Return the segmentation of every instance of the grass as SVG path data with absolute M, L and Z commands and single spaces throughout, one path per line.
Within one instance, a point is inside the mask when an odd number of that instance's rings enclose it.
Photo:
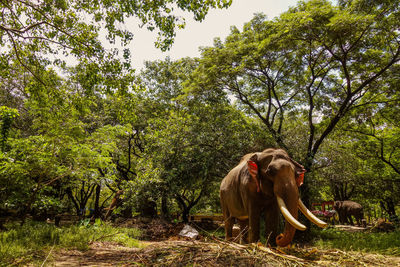
M 346 251 L 355 251 L 375 253 L 396 256 L 400 256 L 400 228 L 393 232 L 385 233 L 355 232 L 346 232 L 337 230 L 332 228 L 322 230 L 313 230 L 313 236 L 315 236 L 313 243 L 314 246 L 324 249 L 324 248 L 333 249 L 338 249 Z
M 31 264 L 40 266 L 45 260 L 52 250 L 63 249 L 78 249 L 82 251 L 89 249 L 89 245 L 93 242 L 100 241 L 111 241 L 127 247 L 142 247 L 141 243 L 137 240 L 141 234 L 139 230 L 135 228 L 130 228 L 114 227 L 99 220 L 93 224 L 88 221 L 83 221 L 78 225 L 74 225 L 58 228 L 51 224 L 35 222 L 28 222 L 22 226 L 15 224 L 6 225 L 7 231 L 0 232 L 0 266 L 15 266 Z M 354 251 L 374 253 L 389 255 L 400 256 L 400 230 L 388 233 L 350 232 L 342 231 L 332 228 L 322 230 L 312 229 L 313 242 L 310 244 L 318 249 L 333 249 L 347 251 Z M 214 235 L 223 237 L 223 228 L 213 231 Z M 220 250 L 218 250 L 216 256 L 220 255 Z M 195 257 L 200 257 L 203 255 L 201 253 Z M 200 251 L 207 251 L 203 247 Z M 188 248 L 189 255 L 192 250 Z
M 133 228 L 116 228 L 99 220 L 92 224 L 85 220 L 78 225 L 58 228 L 52 225 L 46 223 L 32 222 L 26 222 L 23 226 L 15 225 L 7 225 L 8 230 L 0 233 L 0 266 L 16 266 L 32 262 L 43 261 L 46 257 L 51 249 L 56 248 L 87 250 L 91 242 L 100 241 L 111 241 L 129 247 L 141 247 L 140 243 L 137 239 L 140 235 L 140 230 Z

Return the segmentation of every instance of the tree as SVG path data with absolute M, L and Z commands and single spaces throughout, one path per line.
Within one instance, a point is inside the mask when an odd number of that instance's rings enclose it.
M 43 79 L 53 84 L 56 89 L 61 89 L 52 94 L 46 95 L 46 90 L 39 94 L 30 94 L 38 83 L 29 76 L 24 80 L 4 79 L 2 86 L 12 88 L 5 95 L 6 103 L 18 108 L 19 117 L 15 119 L 15 130 L 3 152 L 0 164 L 0 179 L 2 184 L 1 191 L 8 191 L 1 200 L 0 205 L 7 208 L 18 209 L 23 217 L 34 208 L 40 196 L 50 201 L 42 201 L 43 205 L 47 205 L 51 202 L 57 207 L 56 199 L 60 192 L 56 190 L 51 190 L 52 186 L 72 172 L 71 160 L 67 145 L 68 141 L 64 142 L 60 140 L 61 132 L 65 133 L 64 138 L 79 134 L 78 127 L 72 123 L 73 119 L 64 117 L 63 125 L 54 121 L 64 115 L 70 106 L 68 101 L 61 105 L 60 98 L 64 91 L 56 74 L 50 70 L 43 73 Z M 19 94 L 20 84 L 26 85 L 25 94 Z M 39 116 L 42 111 L 44 116 Z M 27 121 L 29 125 L 24 125 Z
M 106 179 L 113 179 L 112 170 L 115 169 L 110 153 L 115 151 L 117 139 L 109 144 L 104 136 L 110 136 L 111 130 L 103 136 L 95 132 L 107 123 L 107 119 L 98 120 L 105 109 L 100 109 L 102 102 L 97 100 L 102 98 L 92 94 L 86 94 L 86 88 L 70 80 L 61 79 L 52 69 L 44 72 L 42 78 L 53 87 L 45 86 L 40 82 L 28 75 L 25 79 L 17 80 L 7 77 L 2 85 L 6 88 L 13 88 L 5 92 L 2 96 L 6 103 L 16 107 L 21 115 L 15 119 L 15 129 L 3 151 L 0 162 L 0 169 L 1 191 L 7 192 L 0 201 L 0 205 L 10 208 L 19 208 L 23 216 L 30 212 L 36 215 L 40 212 L 58 213 L 71 205 L 64 205 L 66 195 L 73 204 L 78 215 L 85 208 L 96 187 L 96 198 L 100 195 L 99 189 Z M 100 175 L 98 169 L 103 169 L 106 174 Z M 10 125 L 5 125 L 5 134 Z M 97 204 L 101 199 L 95 199 Z
M 171 112 L 167 124 L 163 121 L 159 121 L 156 129 L 150 138 L 149 150 L 153 153 L 152 158 L 153 166 L 158 169 L 159 177 L 163 182 L 164 187 L 168 188 L 168 195 L 175 199 L 181 208 L 183 220 L 187 221 L 190 210 L 203 198 L 208 196 L 212 192 L 211 187 L 216 186 L 214 181 L 219 181 L 229 170 L 232 164 L 238 161 L 243 154 L 248 151 L 252 141 L 252 135 L 249 131 L 252 127 L 236 112 L 231 108 L 226 106 L 202 106 L 197 111 Z
M 147 68 L 141 75 L 143 86 L 149 90 L 145 92 L 149 102 L 148 106 L 150 115 L 147 120 L 146 157 L 150 159 L 158 177 L 158 197 L 163 199 L 162 207 L 166 208 L 165 202 L 174 200 L 180 207 L 183 219 L 187 221 L 190 210 L 204 198 L 215 192 L 211 188 L 215 186 L 234 164 L 245 154 L 258 136 L 258 131 L 251 132 L 255 127 L 253 122 L 249 120 L 240 112 L 231 107 L 229 103 L 223 99 L 214 99 L 213 103 L 201 97 L 188 97 L 185 93 L 185 84 L 197 65 L 197 60 L 188 58 L 173 62 L 169 60 L 147 63 Z
M 394 73 L 400 59 L 400 39 L 398 30 L 399 24 L 399 5 L 390 1 L 371 2 L 367 1 L 347 1 L 335 7 L 330 1 L 314 0 L 308 2 L 303 1 L 272 21 L 267 21 L 263 15 L 259 14 L 251 21 L 245 25 L 242 32 L 234 27 L 224 43 L 217 39 L 213 47 L 204 49 L 191 85 L 191 92 L 218 95 L 232 95 L 239 100 L 243 109 L 263 123 L 274 138 L 277 145 L 286 149 L 292 154 L 298 147 L 288 147 L 286 133 L 293 120 L 305 121 L 307 137 L 304 143 L 304 152 L 300 160 L 308 171 L 312 170 L 316 155 L 326 138 L 358 109 L 371 104 L 385 105 L 388 101 L 379 96 L 384 95 L 392 101 L 398 101 L 397 96 L 390 94 L 390 88 L 381 86 L 383 80 L 390 79 L 392 83 L 399 78 Z M 308 203 L 308 182 L 306 178 L 303 188 L 304 201 Z
M 371 105 L 366 107 L 357 114 L 357 120 L 349 124 L 346 132 L 351 135 L 360 148 L 354 153 L 367 164 L 366 170 L 368 179 L 377 180 L 377 182 L 368 182 L 370 187 L 369 191 L 373 191 L 376 196 L 376 201 L 379 201 L 381 207 L 392 219 L 397 218 L 395 207 L 399 202 L 400 174 L 400 163 L 399 158 L 400 154 L 399 123 L 399 111 L 397 102 L 389 102 L 385 105 Z M 394 95 L 399 94 L 395 84 L 389 86 L 385 84 L 392 89 Z
M 364 162 L 354 155 L 354 153 L 358 145 L 353 142 L 352 141 L 351 137 L 345 135 L 341 132 L 337 132 L 331 135 L 323 144 L 320 152 L 316 158 L 316 162 L 314 165 L 313 187 L 318 191 L 318 195 L 317 199 L 324 200 L 351 200 L 358 196 L 361 191 L 363 191 L 363 186 L 362 182 L 365 177 L 362 170 L 364 166 Z
M 400 154 L 399 123 L 400 118 L 399 113 L 398 102 L 393 102 L 384 106 L 376 105 L 366 108 L 357 114 L 357 121 L 349 125 L 350 127 L 346 130 L 361 142 L 365 148 L 363 152 L 360 152 L 360 156 L 367 157 L 372 157 L 381 161 L 393 170 L 392 171 L 398 175 L 400 175 L 400 163 L 399 158 Z
M 54 64 L 61 66 L 65 66 L 65 57 L 71 55 L 80 61 L 89 62 L 113 61 L 118 52 L 117 47 L 108 52 L 101 42 L 99 37 L 101 29 L 106 29 L 106 38 L 113 46 L 119 39 L 123 48 L 133 39 L 133 33 L 121 26 L 131 17 L 137 18 L 138 23 L 141 27 L 145 26 L 150 31 L 157 30 L 159 35 L 155 45 L 163 50 L 169 49 L 173 42 L 176 29 L 184 28 L 185 24 L 184 20 L 174 13 L 176 9 L 193 13 L 194 19 L 200 21 L 204 19 L 210 8 L 228 8 L 232 2 L 228 0 L 199 1 L 173 0 L 155 2 L 151 1 L 106 1 L 102 0 L 76 1 L 71 0 L 53 1 L 12 0 L 0 2 L 2 13 L 0 20 L 0 47 L 7 48 L 2 50 L 1 57 L 13 57 L 13 60 L 17 61 L 38 80 L 42 82 L 40 74 L 36 69 L 37 65 L 42 65 L 43 59 L 52 60 L 51 55 L 55 55 Z M 124 49 L 123 54 L 125 61 L 125 68 L 130 66 L 130 53 L 128 49 Z

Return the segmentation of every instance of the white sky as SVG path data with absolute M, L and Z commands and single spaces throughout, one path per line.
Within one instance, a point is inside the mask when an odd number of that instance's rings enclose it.
M 267 15 L 268 19 L 272 19 L 288 9 L 291 6 L 295 6 L 298 0 L 233 0 L 232 4 L 228 9 L 216 10 L 211 10 L 202 22 L 196 22 L 190 17 L 185 17 L 186 21 L 186 27 L 182 30 L 178 30 L 173 47 L 168 51 L 163 53 L 161 50 L 155 48 L 154 43 L 157 37 L 157 33 L 148 31 L 145 27 L 141 29 L 134 25 L 126 25 L 126 27 L 130 27 L 138 28 L 134 30 L 130 29 L 134 33 L 134 37 L 129 47 L 131 50 L 133 67 L 138 70 L 144 66 L 144 61 L 163 60 L 166 56 L 170 56 L 174 60 L 184 57 L 196 57 L 200 56 L 199 47 L 212 46 L 214 38 L 219 37 L 223 40 L 230 32 L 230 28 L 233 24 L 241 30 L 244 24 L 252 19 L 254 14 L 261 12 Z

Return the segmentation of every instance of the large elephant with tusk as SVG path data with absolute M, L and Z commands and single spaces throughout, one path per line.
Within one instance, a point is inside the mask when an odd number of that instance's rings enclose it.
M 220 200 L 225 223 L 225 233 L 227 241 L 232 239 L 232 228 L 236 219 L 240 226 L 241 238 L 241 243 L 254 242 L 259 241 L 260 218 L 263 211 L 265 218 L 266 236 L 270 242 L 275 238 L 276 244 L 282 247 L 287 246 L 293 239 L 296 229 L 305 231 L 306 227 L 297 220 L 299 208 L 307 218 L 322 228 L 328 225 L 314 216 L 304 205 L 300 199 L 298 188 L 302 183 L 305 171 L 304 167 L 290 158 L 286 151 L 279 149 L 270 148 L 260 152 L 252 153 L 245 155 L 237 166 L 233 168 L 223 180 L 220 187 Z M 286 220 L 284 232 L 278 235 L 277 231 L 279 220 L 279 209 Z

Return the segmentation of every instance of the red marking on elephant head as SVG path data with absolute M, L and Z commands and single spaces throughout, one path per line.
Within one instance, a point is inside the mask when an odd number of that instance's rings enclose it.
M 303 183 L 304 181 L 304 175 L 305 171 L 303 172 L 298 174 L 296 178 L 294 179 L 296 179 L 296 183 L 299 188 Z
M 257 192 L 260 192 L 260 189 L 259 182 L 257 178 L 258 171 L 258 167 L 256 163 L 253 161 L 248 159 L 247 164 L 250 175 L 255 182 L 256 182 L 257 188 Z

